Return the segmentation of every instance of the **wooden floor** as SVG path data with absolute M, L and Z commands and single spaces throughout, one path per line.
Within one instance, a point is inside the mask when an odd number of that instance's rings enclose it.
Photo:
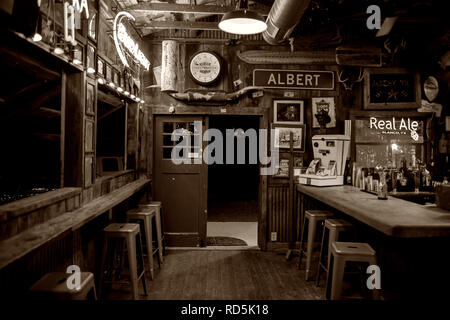
M 148 282 L 150 287 L 148 296 L 141 295 L 141 299 L 160 300 L 182 300 L 189 299 L 198 300 L 247 299 L 266 300 L 279 299 L 314 300 L 323 299 L 324 290 L 323 285 L 317 289 L 313 281 L 305 282 L 305 270 L 297 270 L 296 260 L 286 261 L 285 257 L 272 252 L 250 251 L 220 251 L 204 250 L 186 251 L 167 251 L 162 270 L 156 269 L 156 279 Z M 107 299 L 130 299 L 129 287 L 122 285 L 118 288 L 116 287 L 107 295 Z M 142 284 L 139 291 L 143 293 Z

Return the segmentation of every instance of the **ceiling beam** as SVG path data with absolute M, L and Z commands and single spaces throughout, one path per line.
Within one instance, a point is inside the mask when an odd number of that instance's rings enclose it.
M 204 5 L 175 4 L 169 3 L 152 3 L 144 2 L 136 5 L 130 6 L 125 8 L 126 11 L 153 11 L 164 12 L 179 13 L 206 14 L 213 14 L 222 15 L 226 13 L 237 9 L 233 6 Z M 263 15 L 267 16 L 269 12 L 268 7 L 256 6 L 255 8 L 251 7 L 250 9 Z
M 154 21 L 140 24 L 136 24 L 136 28 L 140 28 L 145 36 L 146 33 L 155 29 L 176 29 L 199 30 L 220 30 L 218 26 L 218 22 L 208 22 L 186 21 Z

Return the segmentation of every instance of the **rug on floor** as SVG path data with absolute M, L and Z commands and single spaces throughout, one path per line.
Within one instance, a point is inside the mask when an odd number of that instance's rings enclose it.
M 240 239 L 229 237 L 207 237 L 207 246 L 247 246 L 246 242 Z

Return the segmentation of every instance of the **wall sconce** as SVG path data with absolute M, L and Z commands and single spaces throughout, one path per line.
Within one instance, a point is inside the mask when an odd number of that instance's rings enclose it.
M 71 51 L 72 55 L 72 63 L 76 65 L 82 65 L 83 63 L 83 47 L 82 47 L 78 45 L 74 47 L 73 47 Z
M 89 45 L 88 44 L 87 51 L 88 49 L 87 56 L 87 73 L 90 74 L 95 74 L 96 70 L 95 65 L 95 49 L 93 46 Z
M 35 27 L 35 32 L 32 38 L 33 43 L 34 42 L 38 42 L 42 40 L 42 34 L 41 36 L 42 30 L 42 20 L 40 12 L 37 17 L 36 28 Z

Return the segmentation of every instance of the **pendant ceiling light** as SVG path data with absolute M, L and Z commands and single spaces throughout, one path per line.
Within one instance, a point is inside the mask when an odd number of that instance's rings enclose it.
M 264 32 L 267 28 L 266 24 L 263 17 L 258 13 L 250 10 L 248 10 L 248 0 L 239 0 L 239 9 L 226 13 L 222 18 L 219 24 L 219 28 L 223 31 L 229 33 L 241 35 L 249 35 Z

